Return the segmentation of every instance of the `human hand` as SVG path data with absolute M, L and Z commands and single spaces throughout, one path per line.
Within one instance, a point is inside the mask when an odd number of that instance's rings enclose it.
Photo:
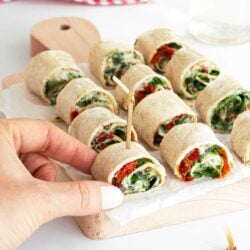
M 56 170 L 54 164 L 48 159 L 51 158 L 69 164 L 86 173 L 90 173 L 90 167 L 96 155 L 95 152 L 58 128 L 47 122 L 39 120 L 24 119 L 6 120 L 0 120 L 0 233 L 0 249 L 14 249 L 42 224 L 58 217 L 73 215 L 75 216 L 92 214 L 120 205 L 123 199 L 123 195 L 119 189 L 104 182 L 94 181 L 61 182 L 59 183 L 54 182 L 56 177 Z

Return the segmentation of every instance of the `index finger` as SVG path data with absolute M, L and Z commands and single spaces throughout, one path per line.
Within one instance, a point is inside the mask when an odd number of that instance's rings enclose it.
M 46 121 L 29 119 L 14 119 L 12 120 L 5 120 L 6 123 L 12 134 L 12 138 L 17 152 L 21 153 L 38 152 L 51 158 L 71 165 L 82 171 L 86 173 L 90 173 L 90 167 L 92 163 L 96 156 L 96 152 L 74 138 L 52 124 Z

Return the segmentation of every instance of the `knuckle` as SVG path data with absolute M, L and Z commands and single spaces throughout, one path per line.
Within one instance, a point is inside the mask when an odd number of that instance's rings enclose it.
M 44 121 L 43 124 L 45 125 L 46 129 L 46 139 L 43 144 L 41 148 L 41 151 L 44 152 L 49 151 L 51 143 L 50 144 L 53 134 L 52 127 L 50 123 L 46 121 Z
M 80 143 L 76 143 L 78 144 L 75 144 L 75 146 L 72 150 L 72 154 L 70 155 L 72 155 L 69 161 L 70 166 L 72 164 L 73 164 L 75 157 L 76 159 L 78 155 L 80 150 Z
M 80 196 L 80 200 L 79 207 L 80 211 L 82 211 L 86 209 L 90 206 L 90 191 L 87 185 L 83 182 L 75 182 L 76 187 L 78 190 Z

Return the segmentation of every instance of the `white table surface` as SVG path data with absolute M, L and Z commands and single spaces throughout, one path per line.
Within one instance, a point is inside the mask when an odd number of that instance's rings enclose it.
M 156 3 L 133 6 L 97 7 L 87 6 L 56 1 L 19 0 L 13 3 L 0 5 L 0 78 L 12 73 L 22 71 L 29 58 L 29 31 L 32 25 L 40 20 L 56 16 L 74 15 L 86 18 L 92 21 L 99 29 L 103 38 L 124 41 L 132 44 L 135 38 L 143 31 L 152 27 L 167 26 L 186 39 L 196 49 L 214 59 L 219 63 L 223 70 L 235 76 L 245 85 L 249 85 L 249 69 L 250 43 L 234 46 L 214 46 L 203 44 L 195 40 L 188 32 L 188 0 L 160 0 Z M 43 226 L 36 232 L 21 246 L 18 250 L 40 250 L 69 249 L 108 250 L 116 248 L 120 250 L 135 249 L 143 249 L 196 250 L 226 250 L 226 241 L 221 227 L 225 224 L 231 228 L 239 250 L 250 250 L 249 236 L 250 228 L 250 210 L 211 218 L 160 229 L 112 239 L 99 241 L 90 240 L 84 237 L 72 218 L 64 218 L 55 220 Z

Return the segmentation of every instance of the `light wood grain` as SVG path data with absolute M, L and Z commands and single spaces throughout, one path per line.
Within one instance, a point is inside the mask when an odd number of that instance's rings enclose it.
M 84 19 L 77 17 L 59 17 L 56 18 L 45 20 L 33 26 L 31 32 L 31 55 L 33 56 L 42 51 L 49 49 L 58 49 L 63 50 L 69 53 L 73 56 L 77 63 L 87 62 L 90 50 L 94 43 L 98 42 L 100 39 L 99 33 L 94 25 L 88 21 Z
M 88 237 L 94 239 L 103 239 L 147 230 L 164 226 L 168 226 L 176 224 L 200 219 L 212 216 L 246 209 L 250 209 L 250 177 L 237 183 L 216 189 L 206 194 L 170 207 L 165 208 L 155 213 L 134 220 L 124 226 L 120 227 L 115 224 L 103 213 L 91 216 L 75 217 L 75 219 L 83 233 Z M 56 22 L 52 26 L 51 21 L 44 21 L 34 26 L 32 30 L 32 54 L 35 54 L 45 49 L 64 49 L 73 55 L 78 62 L 82 62 L 86 61 L 88 53 L 93 43 L 100 38 L 98 32 L 94 26 L 85 20 L 82 22 L 77 18 L 65 17 L 53 19 Z M 23 79 L 23 73 L 17 73 L 5 78 L 3 84 L 5 88 L 22 81 Z M 71 180 L 63 168 L 58 167 L 58 181 L 66 181 Z M 53 33 L 54 29 L 60 29 L 61 25 L 69 25 L 73 29 L 68 32 L 58 31 L 58 37 Z
M 127 121 L 126 138 L 126 149 L 130 149 L 131 147 L 131 134 L 132 128 L 133 112 L 135 102 L 134 93 L 133 91 L 130 91 L 128 97 L 128 106 Z

